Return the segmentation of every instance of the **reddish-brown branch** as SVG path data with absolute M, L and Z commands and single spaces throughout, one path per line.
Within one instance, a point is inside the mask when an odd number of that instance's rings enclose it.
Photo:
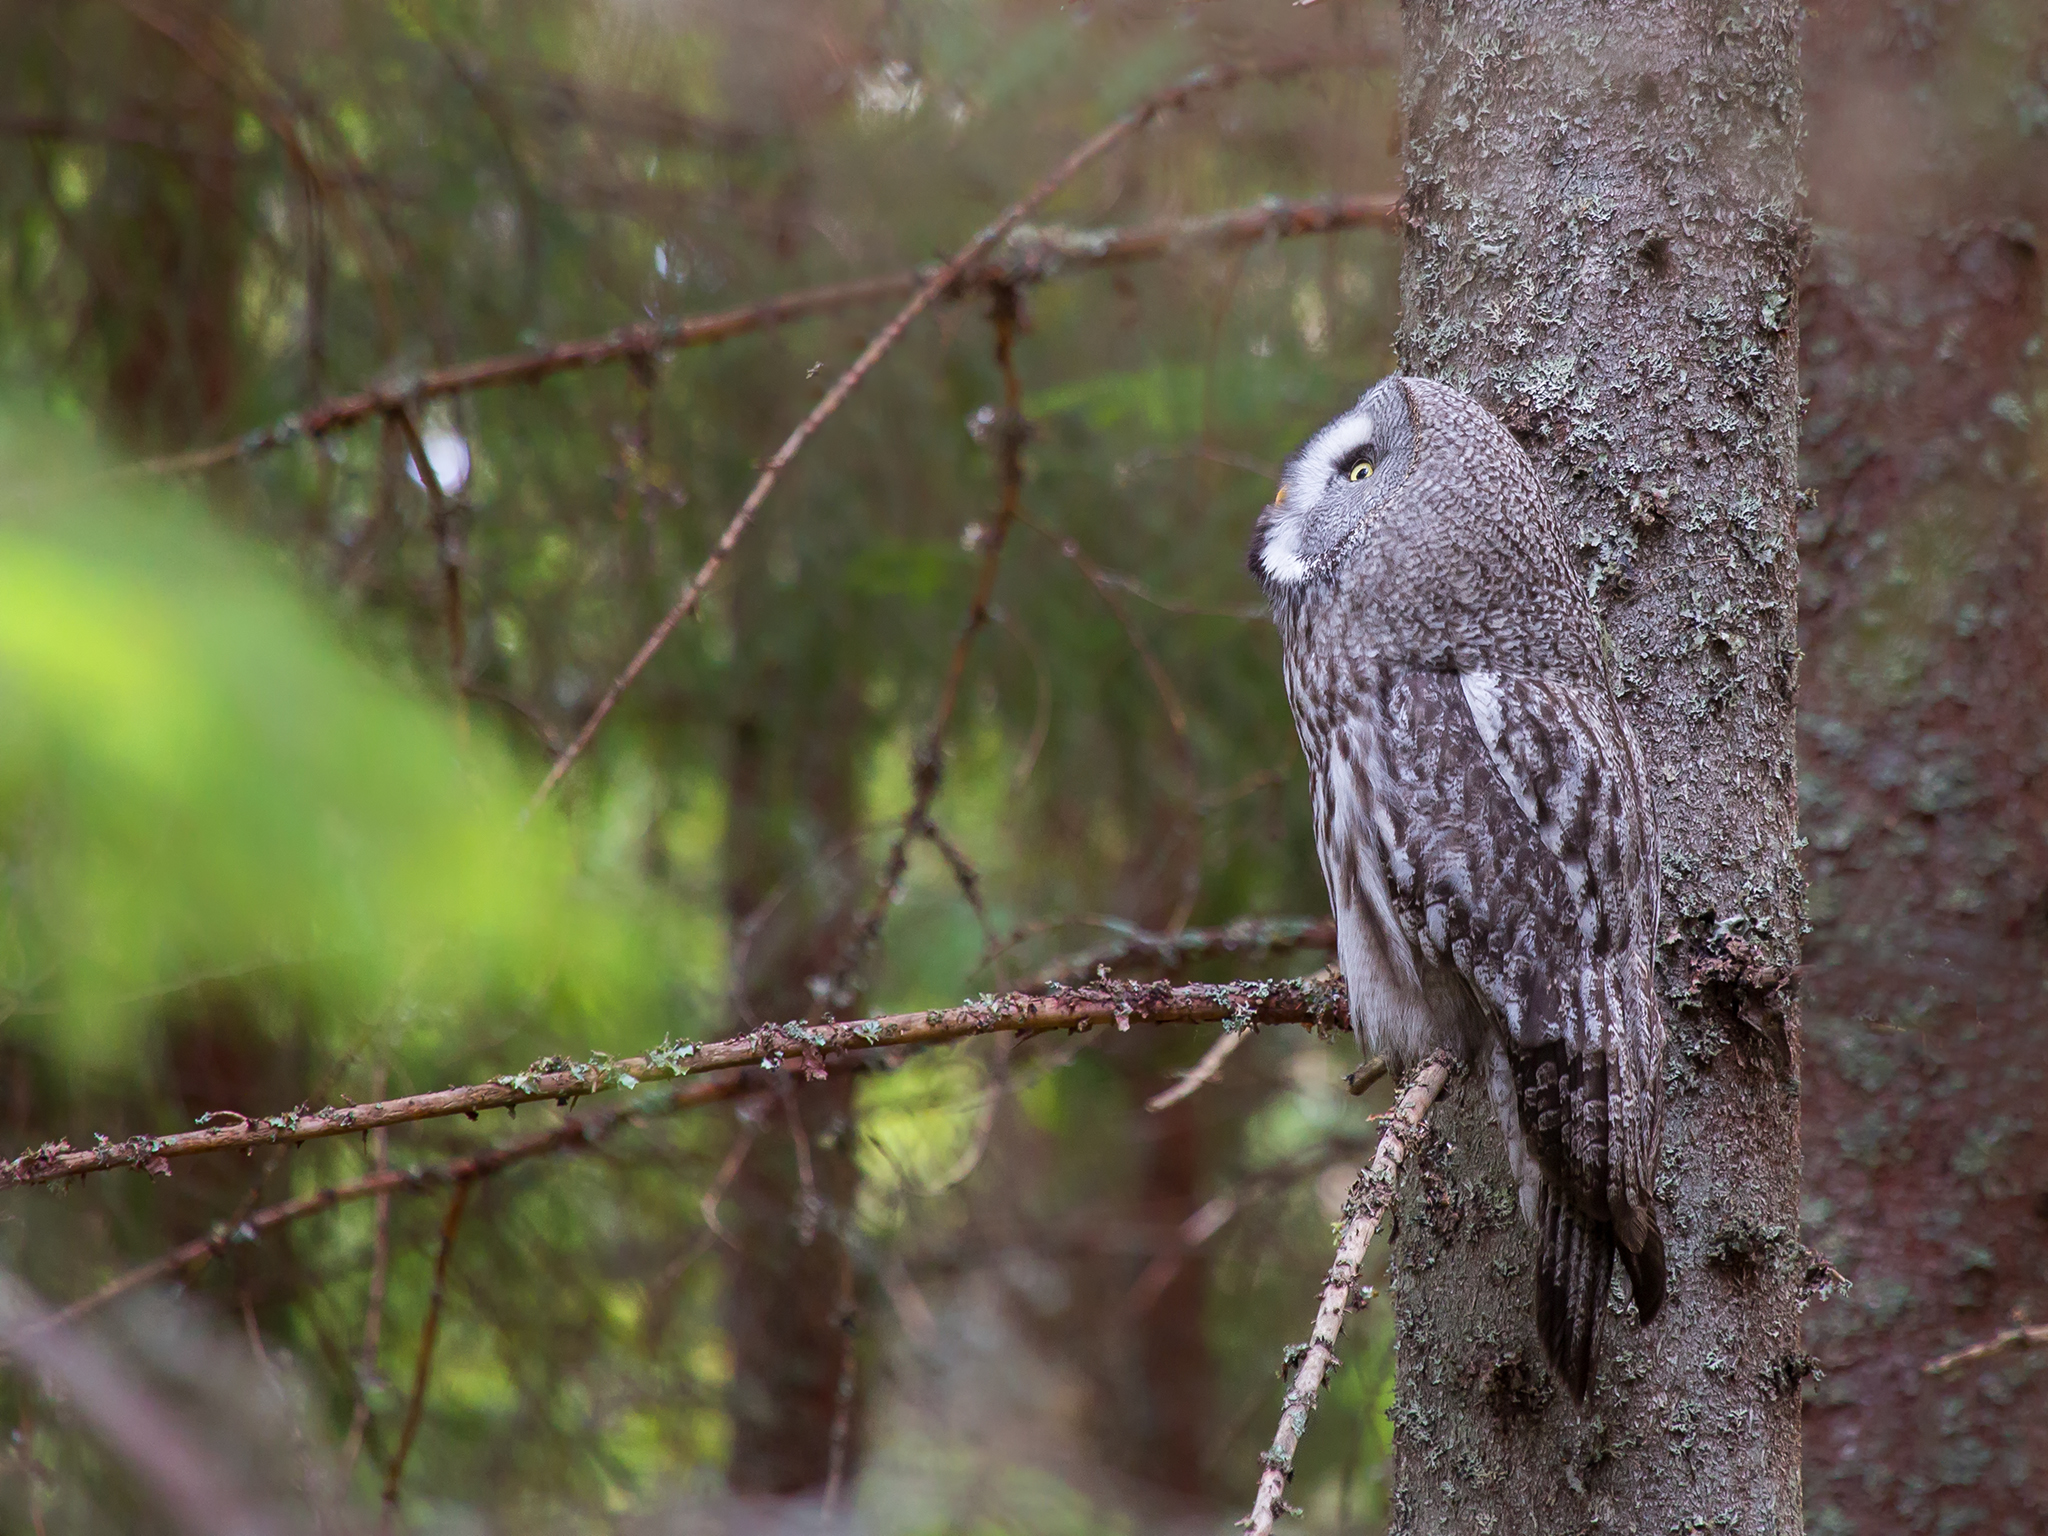
M 817 1025 L 771 1023 L 739 1036 L 711 1042 L 668 1044 L 643 1055 L 574 1064 L 554 1058 L 486 1082 L 373 1103 L 283 1114 L 164 1136 L 139 1136 L 78 1151 L 59 1141 L 0 1164 L 0 1189 L 45 1183 L 126 1166 L 167 1174 L 173 1158 L 273 1144 L 296 1144 L 398 1124 L 506 1108 L 544 1100 L 566 1100 L 638 1084 L 758 1065 L 818 1074 L 830 1059 L 993 1033 L 1027 1034 L 1086 1029 L 1102 1023 L 1297 1023 L 1334 1026 L 1342 1022 L 1346 1002 L 1341 982 L 1280 980 L 1177 985 L 1105 981 L 1040 995 L 1006 994 L 946 1008 Z
M 1293 1458 L 1328 1371 L 1336 1365 L 1335 1345 L 1347 1313 L 1356 1308 L 1355 1287 L 1365 1252 L 1393 1198 L 1396 1176 L 1411 1146 L 1420 1138 L 1428 1109 L 1445 1086 L 1452 1066 L 1450 1057 L 1440 1054 L 1430 1057 L 1412 1079 L 1389 1117 L 1370 1166 L 1362 1170 L 1348 1195 L 1335 1258 L 1328 1273 L 1308 1345 L 1294 1373 L 1273 1442 L 1261 1458 L 1262 1468 L 1252 1513 L 1244 1523 L 1249 1536 L 1270 1536 L 1285 1505 L 1282 1497 L 1293 1470 Z
M 1163 113 L 1184 105 L 1191 97 L 1256 76 L 1270 78 L 1305 69 L 1306 60 L 1283 65 L 1206 69 L 1151 97 L 1094 135 L 980 232 L 919 286 L 908 302 L 880 330 L 770 457 L 708 556 L 604 694 L 572 742 L 557 759 L 534 794 L 529 810 L 543 802 L 585 749 L 621 697 L 683 619 L 693 614 L 710 584 L 742 538 L 779 478 L 804 446 L 903 335 L 913 321 L 991 251 L 1007 233 L 1093 161 Z
M 230 441 L 129 465 L 133 473 L 190 474 L 244 461 L 302 440 L 316 439 L 407 407 L 478 391 L 539 382 L 557 374 L 711 344 L 815 316 L 856 308 L 914 292 L 936 269 L 922 268 L 808 288 L 713 314 L 628 325 L 594 337 L 457 364 L 332 398 Z M 952 302 L 1000 285 L 1023 286 L 1065 275 L 1205 250 L 1224 249 L 1392 223 L 1396 199 L 1377 194 L 1306 200 L 1268 200 L 1250 207 L 1196 218 L 1158 221 L 1121 230 L 1079 231 L 1051 227 L 1014 230 L 987 258 L 972 265 L 939 297 Z
M 382 1494 L 383 1509 L 380 1529 L 388 1533 L 395 1524 L 402 1475 L 421 1419 L 445 1296 L 447 1275 L 462 1217 L 476 1181 L 473 1176 L 457 1183 L 444 1216 L 427 1311 L 423 1322 L 413 1382 L 399 1441 L 389 1468 Z

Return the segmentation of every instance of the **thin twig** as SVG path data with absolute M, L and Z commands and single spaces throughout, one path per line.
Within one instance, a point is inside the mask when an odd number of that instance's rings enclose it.
M 388 1533 L 395 1525 L 400 1484 L 422 1414 L 444 1301 L 450 1261 L 464 1211 L 477 1181 L 472 1177 L 458 1183 L 451 1197 L 442 1224 L 427 1311 L 422 1326 L 411 1393 L 398 1443 L 383 1487 L 380 1531 Z
M 791 1141 L 799 1182 L 796 1230 L 799 1246 L 808 1248 L 815 1239 L 824 1207 L 815 1170 L 810 1139 L 803 1121 L 794 1086 L 786 1074 L 776 1074 L 773 1080 L 774 1089 Z
M 1219 1073 L 1224 1062 L 1242 1045 L 1252 1032 L 1246 1029 L 1225 1031 L 1208 1049 L 1192 1069 L 1182 1074 L 1172 1086 L 1148 1099 L 1145 1106 L 1148 1112 L 1160 1112 L 1185 1099 L 1214 1078 Z
M 847 1465 L 858 1380 L 858 1310 L 856 1306 L 854 1256 L 850 1243 L 843 1246 L 837 1319 L 842 1335 L 842 1351 L 835 1393 L 834 1414 L 828 1440 L 828 1473 L 821 1501 L 820 1521 L 829 1527 L 838 1511 Z
M 391 1125 L 506 1108 L 550 1099 L 565 1100 L 656 1081 L 759 1065 L 817 1075 L 828 1060 L 993 1033 L 1029 1034 L 1090 1028 L 1103 1023 L 1297 1023 L 1335 1027 L 1347 1008 L 1342 983 L 1316 979 L 1181 984 L 1102 981 L 1035 995 L 1005 993 L 946 1008 L 817 1025 L 769 1023 L 739 1036 L 708 1042 L 671 1043 L 632 1058 L 570 1063 L 556 1057 L 494 1080 L 379 1102 L 279 1115 L 159 1137 L 145 1135 L 74 1151 L 67 1142 L 49 1143 L 0 1165 L 0 1189 L 44 1183 L 125 1166 L 166 1173 L 172 1158 L 272 1144 L 297 1144 Z
M 1093 920 L 1124 935 L 1117 943 L 1069 957 L 1053 963 L 1022 988 L 1032 991 L 1089 980 L 1104 970 L 1114 973 L 1140 968 L 1172 974 L 1202 960 L 1226 956 L 1236 959 L 1262 959 L 1303 950 L 1333 950 L 1336 942 L 1334 922 L 1326 918 L 1245 918 L 1221 927 L 1184 930 L 1176 934 L 1155 933 L 1108 919 Z
M 738 1245 L 719 1221 L 717 1211 L 732 1183 L 736 1178 L 759 1135 L 760 1125 L 758 1120 L 746 1119 L 722 1163 L 700 1199 L 699 1211 L 707 1231 L 730 1248 L 737 1250 Z
M 931 825 L 930 811 L 943 777 L 944 744 L 974 642 L 988 622 L 993 592 L 1010 531 L 1021 507 L 1022 449 L 1028 431 L 1021 412 L 1022 393 L 1013 355 L 1018 316 L 1016 289 L 1005 286 L 994 291 L 992 314 L 996 359 L 1003 383 L 1003 411 L 993 427 L 1000 493 L 996 519 L 980 536 L 981 560 L 969 609 L 948 660 L 937 703 L 912 764 L 912 801 L 902 818 L 869 907 L 846 944 L 824 994 L 835 1007 L 850 1001 L 850 982 L 860 972 L 878 940 L 883 923 L 900 896 L 907 871 L 909 842 L 921 833 L 929 835 L 943 853 L 951 847 Z M 963 879 L 963 886 L 979 916 L 978 890 L 972 881 Z
M 2048 1346 L 2048 1324 L 2034 1325 L 2022 1324 L 2005 1330 L 1987 1339 L 1936 1358 L 1922 1366 L 1923 1375 L 1938 1375 L 2008 1351 Z
M 1176 751 L 1192 784 L 1193 772 L 1186 711 L 1171 680 L 1120 599 L 1121 584 L 1089 557 L 1076 540 L 1026 517 L 1022 520 L 1050 543 L 1090 582 L 1125 632 L 1139 656 L 1158 695 L 1175 741 Z
M 274 1229 L 370 1196 L 379 1200 L 379 1258 L 373 1258 L 371 1311 L 365 1327 L 364 1353 L 373 1363 L 382 1310 L 379 1272 L 389 1273 L 388 1199 L 395 1193 L 424 1191 L 487 1176 L 515 1163 L 559 1152 L 596 1146 L 625 1124 L 762 1090 L 760 1078 L 742 1073 L 702 1080 L 668 1091 L 652 1103 L 629 1102 L 603 1111 L 567 1118 L 559 1126 L 440 1164 L 393 1170 L 379 1154 L 379 1170 L 365 1177 L 293 1198 L 227 1223 L 122 1274 L 55 1314 L 55 1321 L 69 1325 L 142 1286 L 168 1278 L 193 1265 L 217 1258 L 233 1247 L 259 1239 Z M 369 1134 L 378 1141 L 387 1134 L 380 1125 Z
M 1191 1256 L 1247 1208 L 1261 1208 L 1256 1196 L 1265 1192 L 1289 1187 L 1310 1173 L 1320 1171 L 1338 1157 L 1363 1152 L 1373 1142 L 1345 1136 L 1331 1136 L 1300 1155 L 1249 1173 L 1228 1189 L 1218 1192 L 1177 1226 L 1171 1241 L 1161 1246 L 1124 1299 L 1126 1312 L 1134 1315 L 1149 1310 Z
M 1179 929 L 1196 904 L 1200 874 L 1199 841 L 1201 833 L 1200 787 L 1187 715 L 1174 683 L 1123 602 L 1118 585 L 1087 554 L 1073 537 L 1057 533 L 1021 513 L 1019 519 L 1048 541 L 1089 581 L 1124 633 L 1139 658 L 1158 697 L 1168 725 L 1183 786 L 1184 833 L 1198 856 L 1187 861 L 1182 875 L 1180 900 L 1167 926 L 1169 931 Z
M 406 441 L 415 470 L 430 499 L 431 526 L 441 580 L 445 619 L 448 636 L 450 673 L 459 719 L 466 706 L 463 679 L 466 646 L 461 587 L 461 558 L 454 512 L 410 411 L 402 407 L 392 413 Z
M 1293 1458 L 1328 1371 L 1336 1364 L 1335 1345 L 1347 1313 L 1355 1308 L 1354 1293 L 1360 1266 L 1379 1222 L 1392 1201 L 1397 1173 L 1413 1144 L 1420 1139 L 1427 1111 L 1446 1083 L 1453 1063 L 1441 1052 L 1428 1058 L 1404 1091 L 1386 1125 L 1370 1165 L 1362 1171 L 1346 1199 L 1345 1217 L 1334 1260 L 1325 1282 L 1308 1346 L 1295 1372 L 1272 1445 L 1261 1458 L 1262 1468 L 1252 1513 L 1244 1523 L 1249 1536 L 1271 1536 L 1277 1518 L 1286 1508 L 1282 1497 L 1293 1470 Z
M 1374 1055 L 1347 1074 L 1344 1080 L 1348 1092 L 1355 1097 L 1361 1095 L 1388 1073 L 1388 1064 L 1383 1056 Z
M 353 1472 L 371 1416 L 371 1390 L 380 1373 L 381 1335 L 389 1272 L 390 1254 L 391 1191 L 386 1187 L 375 1194 L 372 1257 L 355 1385 L 356 1399 L 342 1453 L 344 1471 Z M 389 1173 L 389 1128 L 379 1127 L 368 1134 L 373 1177 Z M 380 1068 L 376 1089 L 381 1094 L 385 1085 L 383 1072 Z
M 133 463 L 123 473 L 190 474 L 245 461 L 297 442 L 318 439 L 399 409 L 482 390 L 539 382 L 556 374 L 712 344 L 745 334 L 912 293 L 938 269 L 922 268 L 802 289 L 722 312 L 625 326 L 598 336 L 452 365 L 332 398 L 225 443 Z M 1391 224 L 1397 202 L 1388 195 L 1361 195 L 1297 201 L 1269 199 L 1251 207 L 1188 219 L 1167 220 L 1112 230 L 1075 230 L 1052 227 L 1016 229 L 986 259 L 972 264 L 940 297 L 955 302 L 997 285 L 1023 286 L 1065 275 L 1200 251 Z
M 929 815 L 924 820 L 922 836 L 940 855 L 953 877 L 956 885 L 973 914 L 982 933 L 984 946 L 993 946 L 998 940 L 981 893 L 979 872 L 965 853 Z M 1007 981 L 1002 968 L 997 966 L 998 981 Z
M 922 283 L 912 297 L 876 335 L 772 455 L 702 565 L 683 587 L 674 604 L 615 678 L 567 749 L 557 758 L 533 796 L 528 811 L 543 802 L 585 749 L 616 703 L 682 620 L 694 613 L 706 590 L 747 530 L 767 496 L 797 454 L 919 316 L 1011 230 L 1090 163 L 1166 111 L 1184 105 L 1193 95 L 1231 85 L 1254 75 L 1270 77 L 1301 70 L 1305 60 L 1257 69 L 1233 67 L 1203 70 L 1150 97 L 1088 140 Z

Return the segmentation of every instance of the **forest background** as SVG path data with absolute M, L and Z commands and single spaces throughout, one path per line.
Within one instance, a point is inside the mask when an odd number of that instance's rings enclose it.
M 1399 16 L 1385 4 L 411 4 L 10 3 L 0 5 L 0 702 L 0 1106 L 7 1152 L 404 1093 L 808 1017 L 929 1007 L 1019 985 L 1084 950 L 1136 977 L 1309 972 L 1324 901 L 1276 656 L 1241 550 L 1283 453 L 1392 365 L 1400 244 Z M 826 1502 L 879 1531 L 1211 1528 L 1243 1508 L 1328 1251 L 1329 1224 L 1387 1100 L 1347 1096 L 1348 1041 L 1266 1028 L 1196 1091 L 1151 1111 L 1215 1033 L 1141 1026 L 1077 1037 L 975 1042 L 619 1123 L 603 1140 L 285 1222 L 175 1268 L 184 1300 L 138 1289 L 96 1313 L 105 1341 L 254 1487 L 439 1529 L 758 1529 Z M 1941 1354 L 2048 1315 L 2048 1091 L 2039 1058 L 2048 879 L 2042 225 L 2048 206 L 2048 24 L 2030 4 L 1817 4 L 1805 40 L 1811 252 L 1803 291 L 1802 792 L 1811 924 L 1803 975 L 1806 1243 L 1852 1281 L 1806 1315 L 1809 1529 L 2028 1532 L 2048 1525 L 2048 1351 L 2019 1347 L 1930 1376 Z M 53 1305 L 294 1195 L 500 1147 L 584 1109 L 497 1113 L 7 1193 L 0 1252 Z M 690 346 L 656 344 L 659 326 L 943 258 L 1117 115 L 1202 66 L 1243 68 L 1119 140 L 908 331 L 797 459 L 730 560 L 521 831 L 528 798 L 704 558 L 763 463 L 916 281 Z M 0 1529 L 144 1529 L 163 1512 L 66 1407 L 10 1374 Z M 1382 1307 L 1356 1318 L 1290 1494 L 1319 1530 L 1384 1522 L 1390 1325 Z M 367 385 L 382 391 L 335 431 L 242 436 Z M 446 370 L 499 354 L 553 357 L 496 387 L 453 387 Z M 641 326 L 588 368 L 548 349 Z M 230 451 L 111 477 L 93 468 L 219 445 Z

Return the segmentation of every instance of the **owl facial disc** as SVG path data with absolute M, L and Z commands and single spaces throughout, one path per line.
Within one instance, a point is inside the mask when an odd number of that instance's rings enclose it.
M 1310 577 L 1345 538 L 1383 506 L 1397 487 L 1412 448 L 1410 403 L 1399 376 L 1391 376 L 1370 389 L 1355 406 L 1320 429 L 1287 462 L 1273 503 L 1260 515 L 1248 562 L 1253 575 L 1271 586 L 1292 586 Z

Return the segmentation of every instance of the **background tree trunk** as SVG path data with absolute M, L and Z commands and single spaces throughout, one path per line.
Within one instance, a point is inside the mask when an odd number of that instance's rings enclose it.
M 1798 1237 L 1798 1043 L 1786 984 L 1797 956 L 1803 891 L 1794 852 L 1796 285 L 1802 245 L 1795 164 L 1800 124 L 1796 7 L 1789 4 L 1418 3 L 1407 7 L 1408 224 L 1403 269 L 1403 368 L 1474 389 L 1529 446 L 1582 550 L 1657 797 L 1666 874 L 1659 978 L 1670 1030 L 1661 1197 L 1671 1261 L 1671 1300 L 1645 1333 L 1614 1292 L 1595 1389 L 1582 1410 L 1552 1384 L 1533 1331 L 1532 1237 L 1518 1218 L 1497 1130 L 1478 1082 L 1457 1082 L 1402 1197 L 1394 1266 L 1399 1349 L 1393 1528 L 1400 1531 L 1800 1530 L 1800 1304 L 1808 1267 Z
M 775 603 L 790 602 L 755 546 L 736 561 L 734 686 L 724 855 L 727 908 L 733 930 L 734 1029 L 806 1018 L 817 1005 L 808 982 L 835 973 L 851 931 L 859 892 L 848 871 L 860 869 L 858 771 L 861 749 L 859 686 L 830 642 L 831 624 L 776 631 L 763 618 Z M 763 1121 L 730 1190 L 724 1315 L 734 1365 L 726 1399 L 733 1439 L 726 1476 L 734 1492 L 789 1495 L 822 1489 L 828 1481 L 839 1385 L 851 1339 L 846 1325 L 847 1244 L 855 1193 L 854 1076 L 841 1070 L 823 1082 L 793 1085 Z
M 2015 1311 L 2048 1318 L 2048 1087 L 2039 1053 L 2041 981 L 2048 948 L 2048 718 L 2038 704 L 2048 642 L 2040 470 L 2042 278 L 2035 239 L 2048 205 L 2041 149 L 1993 118 L 1994 134 L 1938 109 L 1959 72 L 1986 101 L 2017 100 L 2029 72 L 2024 48 L 1989 56 L 1980 45 L 1997 11 L 1930 10 L 1917 37 L 1870 0 L 1816 6 L 1807 50 L 1816 249 L 1804 294 L 1805 480 L 1816 496 L 1802 520 L 1802 798 L 1814 897 L 1804 983 L 1812 1051 L 1806 1100 L 1806 1213 L 1811 1239 L 1856 1285 L 1810 1318 L 1811 1346 L 1826 1372 L 1806 1410 L 1812 1531 L 2048 1530 L 2048 1356 L 2015 1353 L 1935 1379 L 1922 1373 L 1929 1359 L 2007 1327 Z M 2037 60 L 2048 26 L 2032 18 Z

